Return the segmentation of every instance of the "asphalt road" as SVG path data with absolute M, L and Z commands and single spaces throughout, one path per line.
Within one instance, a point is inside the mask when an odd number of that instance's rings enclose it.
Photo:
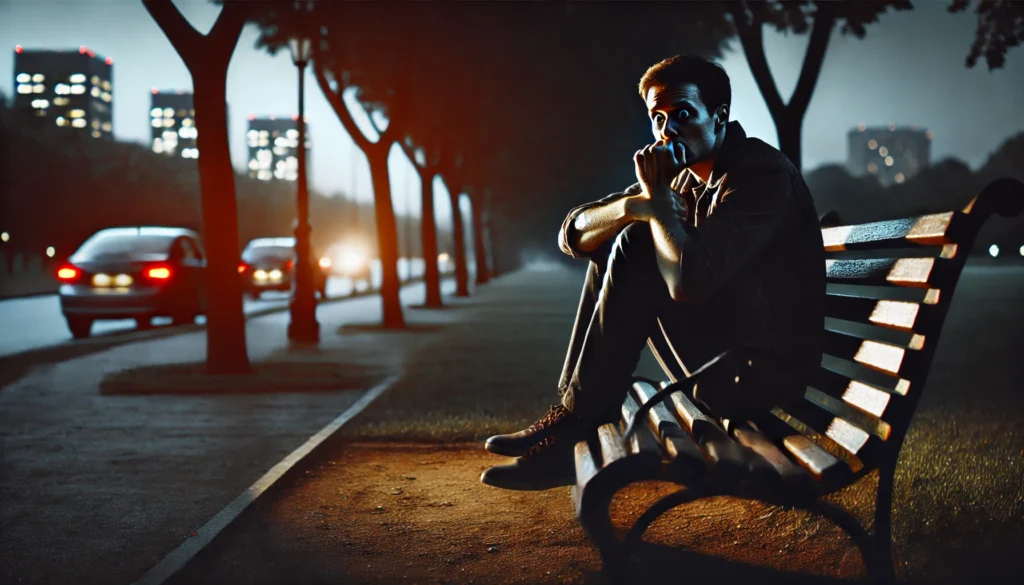
M 0 301 L 0 356 L 12 355 L 24 351 L 68 342 L 72 339 L 61 312 L 57 294 L 13 299 Z M 244 311 L 248 313 L 274 307 L 287 305 L 289 293 L 268 292 L 258 300 L 246 298 L 244 302 Z M 114 335 L 137 329 L 133 319 L 98 321 L 93 325 L 92 336 Z M 328 297 L 347 296 L 354 289 L 351 280 L 344 278 L 331 278 L 328 282 Z M 170 319 L 154 318 L 153 326 L 170 326 Z M 203 322 L 206 318 L 199 316 L 199 323 Z

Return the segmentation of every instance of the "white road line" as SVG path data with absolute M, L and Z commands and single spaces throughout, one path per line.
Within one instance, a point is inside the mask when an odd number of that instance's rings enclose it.
M 275 465 L 253 484 L 213 517 L 192 536 L 170 553 L 132 584 L 134 585 L 160 585 L 183 567 L 219 533 L 233 521 L 250 505 L 293 467 L 342 426 L 365 409 L 374 400 L 399 379 L 400 374 L 392 376 L 366 392 L 355 403 L 309 439 L 302 445 Z

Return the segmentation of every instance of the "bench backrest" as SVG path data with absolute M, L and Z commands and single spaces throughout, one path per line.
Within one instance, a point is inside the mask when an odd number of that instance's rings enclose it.
M 772 411 L 778 419 L 849 466 L 858 476 L 887 462 L 894 462 L 922 392 L 952 297 L 967 257 L 986 218 L 994 213 L 1010 218 L 1024 210 L 1024 185 L 1014 179 L 1000 179 L 990 184 L 962 210 L 912 218 L 822 229 L 826 259 L 827 288 L 825 338 L 822 364 L 800 404 Z

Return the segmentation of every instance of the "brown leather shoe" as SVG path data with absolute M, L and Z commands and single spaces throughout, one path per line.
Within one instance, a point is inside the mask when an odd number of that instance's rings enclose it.
M 527 453 L 531 448 L 555 434 L 562 432 L 578 432 L 581 422 L 578 417 L 562 405 L 553 405 L 542 418 L 525 429 L 514 433 L 492 436 L 486 440 L 485 449 L 492 453 L 512 457 L 518 457 Z
M 495 487 L 516 490 L 544 490 L 557 487 L 573 485 L 576 479 L 575 472 L 574 449 L 577 439 L 573 438 L 549 436 L 535 444 L 523 455 L 510 464 L 494 466 L 484 471 L 481 476 L 481 483 Z

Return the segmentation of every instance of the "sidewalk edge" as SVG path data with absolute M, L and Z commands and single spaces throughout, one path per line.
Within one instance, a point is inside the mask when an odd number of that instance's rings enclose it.
M 310 438 L 301 446 L 276 464 L 254 483 L 214 516 L 176 549 L 171 552 L 139 578 L 131 585 L 161 585 L 183 567 L 258 498 L 283 477 L 297 464 L 345 424 L 361 412 L 400 378 L 401 374 L 396 374 L 367 391 L 351 406 Z

